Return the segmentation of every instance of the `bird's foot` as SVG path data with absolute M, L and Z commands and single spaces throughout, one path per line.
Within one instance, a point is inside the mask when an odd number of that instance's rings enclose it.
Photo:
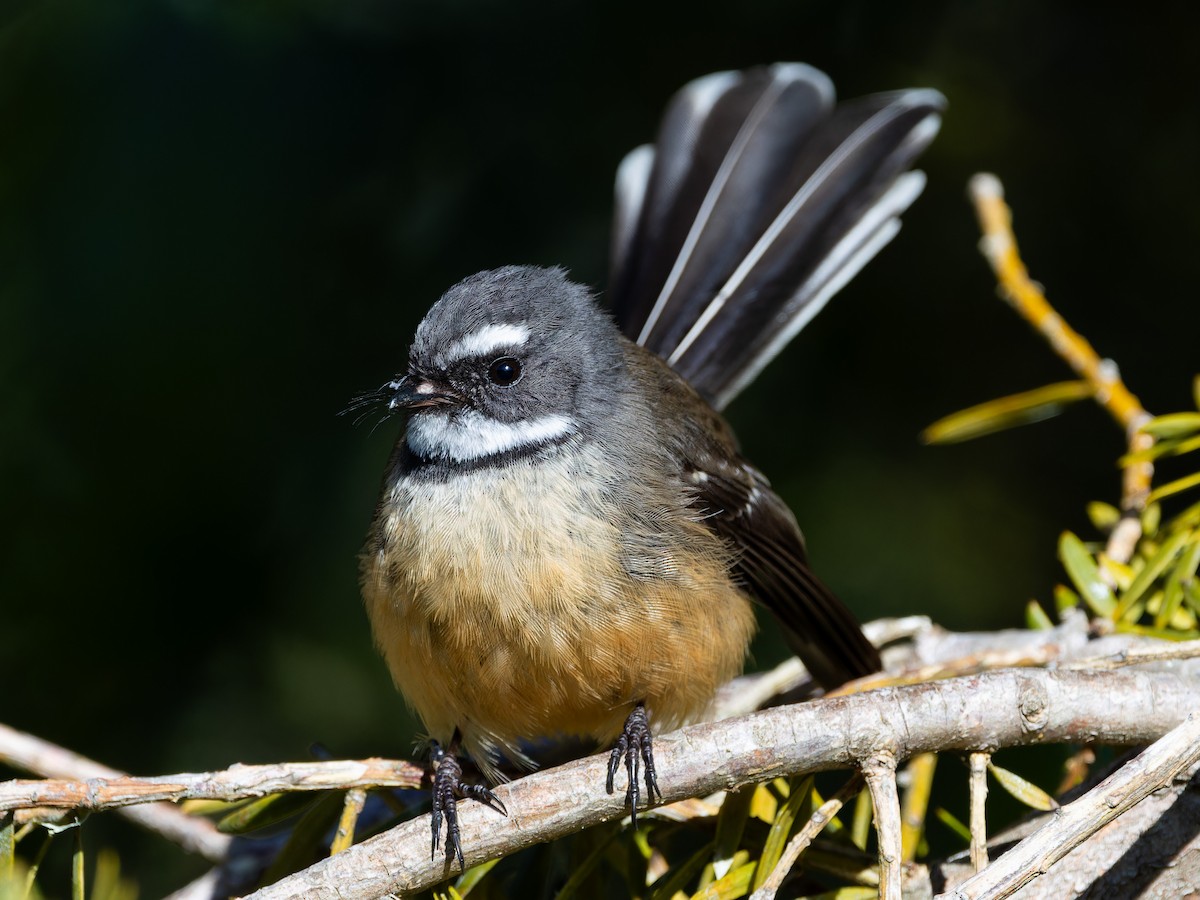
M 437 741 L 431 741 L 431 760 L 433 768 L 432 785 L 432 843 L 431 858 L 439 850 L 442 820 L 446 822 L 446 837 L 445 852 L 447 863 L 456 858 L 461 869 L 466 869 L 462 852 L 457 814 L 457 798 L 474 799 L 507 816 L 507 811 L 503 804 L 490 789 L 483 785 L 467 783 L 463 778 L 462 767 L 456 755 L 457 741 L 453 742 L 449 750 L 443 749 Z
M 623 758 L 627 773 L 628 781 L 626 801 L 630 808 L 632 826 L 636 828 L 637 809 L 640 797 L 639 774 L 640 765 L 644 764 L 645 783 L 649 802 L 662 798 L 658 785 L 653 755 L 651 733 L 644 704 L 639 702 L 627 718 L 624 728 L 611 753 L 608 768 L 606 787 L 608 793 L 613 793 L 615 775 Z

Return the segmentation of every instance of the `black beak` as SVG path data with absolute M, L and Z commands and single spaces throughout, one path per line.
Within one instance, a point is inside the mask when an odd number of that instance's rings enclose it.
M 413 409 L 455 404 L 461 402 L 460 397 L 437 383 L 424 378 L 407 375 L 390 382 L 381 387 L 378 392 L 378 397 L 385 402 L 388 410 Z

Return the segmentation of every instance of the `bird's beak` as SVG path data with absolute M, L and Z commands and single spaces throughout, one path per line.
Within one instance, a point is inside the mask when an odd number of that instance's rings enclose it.
M 414 409 L 461 403 L 461 398 L 445 387 L 428 379 L 407 375 L 388 383 L 379 389 L 379 396 L 385 400 L 389 411 L 404 409 Z

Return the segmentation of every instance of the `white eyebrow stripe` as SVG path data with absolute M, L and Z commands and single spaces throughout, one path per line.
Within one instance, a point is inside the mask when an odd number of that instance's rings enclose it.
M 410 450 L 423 458 L 467 462 L 566 436 L 575 430 L 575 420 L 568 416 L 557 414 L 539 417 L 516 423 L 499 422 L 474 410 L 461 410 L 454 413 L 423 412 L 412 416 L 407 425 L 406 438 Z
M 482 356 L 502 348 L 519 348 L 526 344 L 530 336 L 530 330 L 524 326 L 508 324 L 489 324 L 467 334 L 453 342 L 440 356 L 440 362 L 444 365 L 472 356 Z

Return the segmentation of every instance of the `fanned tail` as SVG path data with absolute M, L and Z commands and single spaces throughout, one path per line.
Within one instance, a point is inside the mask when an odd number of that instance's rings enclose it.
M 937 132 L 945 99 L 934 90 L 910 90 L 874 95 L 836 106 L 832 84 L 824 74 L 803 64 L 778 64 L 768 68 L 708 75 L 685 86 L 670 102 L 656 143 L 631 151 L 618 170 L 610 301 L 624 334 L 661 356 L 718 409 L 727 405 L 846 282 L 896 234 L 900 216 L 923 190 L 924 176 L 908 169 Z

